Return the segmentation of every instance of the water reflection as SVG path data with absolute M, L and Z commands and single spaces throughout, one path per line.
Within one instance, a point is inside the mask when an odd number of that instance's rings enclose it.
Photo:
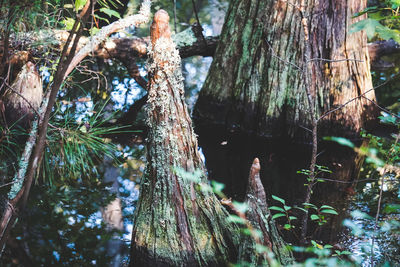
M 284 140 L 267 140 L 211 129 L 196 129 L 199 136 L 199 142 L 205 157 L 210 179 L 216 180 L 226 185 L 226 194 L 241 201 L 244 197 L 247 178 L 252 159 L 259 157 L 261 165 L 261 178 L 268 196 L 275 195 L 285 199 L 289 206 L 297 205 L 301 206 L 305 196 L 305 190 L 306 176 L 297 172 L 302 169 L 308 169 L 310 158 L 311 146 L 306 144 L 293 144 Z M 351 149 L 332 143 L 322 142 L 318 145 L 320 153 L 318 157 L 317 164 L 328 167 L 333 173 L 322 172 L 317 176 L 324 180 L 317 184 L 310 202 L 317 206 L 326 205 L 334 207 L 339 215 L 328 216 L 328 222 L 320 228 L 316 221 L 309 221 L 308 237 L 320 243 L 334 245 L 334 249 L 342 250 L 347 249 L 357 256 L 365 256 L 360 259 L 364 266 L 368 266 L 368 254 L 364 245 L 371 247 L 372 236 L 362 236 L 356 237 L 350 234 L 351 230 L 343 226 L 343 221 L 348 218 L 366 232 L 373 230 L 374 220 L 361 220 L 357 218 L 352 218 L 351 212 L 355 210 L 365 211 L 374 218 L 377 206 L 377 198 L 379 194 L 379 174 L 372 168 L 364 162 L 364 158 L 356 153 Z M 396 251 L 400 250 L 399 227 L 396 232 L 382 231 L 376 238 L 374 253 L 375 259 L 382 263 L 386 260 L 394 264 L 400 264 L 399 256 Z M 385 183 L 383 203 L 389 203 L 398 200 L 398 192 L 399 184 L 398 179 L 392 179 L 392 183 Z M 281 232 L 288 241 L 298 245 L 299 240 L 291 233 L 281 228 Z M 292 214 L 300 218 L 303 212 L 297 211 Z M 284 225 L 286 219 L 278 218 L 278 223 Z M 387 216 L 381 215 L 380 222 L 388 220 Z M 278 205 L 273 200 L 269 199 L 270 205 Z M 399 219 L 398 215 L 391 219 Z

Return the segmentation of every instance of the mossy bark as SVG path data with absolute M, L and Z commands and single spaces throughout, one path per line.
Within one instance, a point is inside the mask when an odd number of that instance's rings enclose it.
M 319 121 L 320 133 L 339 134 L 353 136 L 373 118 L 372 103 L 363 97 L 375 100 L 374 91 L 365 92 L 372 88 L 366 37 L 364 32 L 348 34 L 350 25 L 362 18 L 352 19 L 352 15 L 366 7 L 366 0 L 309 0 L 301 1 L 304 15 L 307 19 L 311 58 L 304 57 L 306 44 L 301 14 L 298 8 L 286 1 L 266 0 L 233 0 L 230 5 L 214 59 L 194 111 L 194 118 L 196 127 L 219 125 L 228 130 L 255 134 L 266 137 L 288 136 L 292 138 L 301 139 L 308 135 L 304 128 L 311 128 L 311 118 L 303 74 L 307 64 L 311 64 L 311 74 L 310 81 L 315 89 L 310 92 L 316 103 L 318 117 L 354 98 L 358 98 Z
M 214 194 L 198 185 L 207 184 L 206 173 L 198 151 L 197 140 L 193 130 L 191 120 L 184 100 L 183 81 L 180 66 L 180 57 L 170 37 L 168 22 L 169 17 L 165 11 L 161 10 L 155 14 L 154 21 L 151 28 L 152 48 L 149 54 L 151 61 L 149 65 L 149 83 L 147 109 L 149 129 L 147 143 L 147 163 L 146 170 L 141 182 L 141 192 L 135 215 L 132 238 L 131 257 L 130 266 L 226 266 L 230 262 L 236 262 L 241 259 L 238 254 L 241 244 L 239 227 L 227 221 L 229 214 Z M 255 242 L 250 241 L 250 246 Z
M 276 226 L 274 220 L 271 219 L 271 214 L 268 208 L 265 191 L 260 178 L 260 163 L 258 158 L 255 158 L 251 167 L 249 176 L 245 202 L 248 208 L 246 213 L 246 217 L 250 224 L 253 231 L 258 231 L 259 235 L 257 238 L 250 236 L 243 239 L 239 248 L 239 259 L 248 263 L 252 266 L 259 266 L 268 263 L 271 265 L 275 260 L 284 266 L 293 264 L 293 257 L 291 251 L 287 249 L 287 244 L 282 239 L 279 234 Z M 268 253 L 258 253 L 256 246 L 261 245 L 272 252 L 269 256 Z
M 179 174 L 181 169 L 190 173 L 198 173 L 200 181 L 206 183 L 205 172 L 197 149 L 197 141 L 192 128 L 190 118 L 184 100 L 182 77 L 180 67 L 180 57 L 169 35 L 169 29 L 164 29 L 168 24 L 163 24 L 163 16 L 168 16 L 165 11 L 155 15 L 155 21 L 152 26 L 152 49 L 151 56 L 148 106 L 148 124 L 149 128 L 147 144 L 148 151 L 146 171 L 141 183 L 141 193 L 134 221 L 131 255 L 131 266 L 221 266 L 232 258 L 230 251 L 234 246 L 235 228 L 226 221 L 228 214 L 219 201 L 212 192 L 203 192 L 193 180 L 186 179 Z

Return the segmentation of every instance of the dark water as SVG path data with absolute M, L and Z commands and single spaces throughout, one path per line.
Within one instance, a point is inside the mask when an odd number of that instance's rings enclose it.
M 309 225 L 308 237 L 320 244 L 332 244 L 335 249 L 351 251 L 363 266 L 369 266 L 369 250 L 371 246 L 374 218 L 368 219 L 353 218 L 351 214 L 357 210 L 375 217 L 380 185 L 378 172 L 370 165 L 365 163 L 364 158 L 356 153 L 351 149 L 334 143 L 320 142 L 317 164 L 327 167 L 332 173 L 321 172 L 317 177 L 326 179 L 314 187 L 311 203 L 317 206 L 326 205 L 334 207 L 339 215 L 328 216 L 327 222 L 322 227 L 310 220 Z M 241 201 L 244 196 L 251 163 L 256 156 L 260 159 L 261 167 L 261 178 L 269 199 L 269 204 L 279 206 L 277 202 L 271 199 L 271 195 L 275 195 L 285 199 L 288 206 L 301 205 L 304 201 L 306 189 L 306 175 L 297 173 L 300 169 L 308 169 L 310 161 L 311 144 L 293 144 L 284 140 L 265 140 L 233 133 L 220 132 L 209 129 L 197 129 L 199 136 L 199 144 L 204 154 L 210 179 L 226 184 L 225 194 Z M 399 228 L 377 233 L 374 249 L 374 257 L 375 263 L 389 262 L 393 266 L 400 266 L 400 260 L 397 251 L 400 251 L 400 243 Z M 399 201 L 399 180 L 392 179 L 390 183 L 385 181 L 383 205 Z M 366 232 L 357 237 L 352 234 L 350 229 L 342 225 L 346 218 Z M 282 227 L 281 231 L 286 240 L 294 244 L 299 244 L 298 240 L 293 233 L 286 231 Z M 388 215 L 381 215 L 380 222 L 388 220 Z M 399 210 L 396 215 L 391 215 L 391 219 L 399 220 Z M 282 225 L 286 223 L 284 219 L 278 219 L 278 224 Z M 295 216 L 301 217 L 301 213 L 293 210 Z

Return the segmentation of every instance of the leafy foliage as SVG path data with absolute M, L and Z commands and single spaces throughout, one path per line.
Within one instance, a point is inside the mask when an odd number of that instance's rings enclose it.
M 355 14 L 354 17 L 358 17 L 368 13 L 368 18 L 364 19 L 353 24 L 351 26 L 349 33 L 359 32 L 357 31 L 365 30 L 366 33 L 369 39 L 374 38 L 376 34 L 380 38 L 386 40 L 392 39 L 396 41 L 396 42 L 400 42 L 400 31 L 398 30 L 400 25 L 399 7 L 400 3 L 398 0 L 388 0 L 390 1 L 385 1 L 380 5 L 369 7 Z
M 71 109 L 67 107 L 62 115 L 57 113 L 53 116 L 52 127 L 48 133 L 49 139 L 49 145 L 44 156 L 43 173 L 52 182 L 56 177 L 61 181 L 68 179 L 92 179 L 97 180 L 97 165 L 103 160 L 104 156 L 117 160 L 118 148 L 110 139 L 105 137 L 106 135 L 111 136 L 124 132 L 123 127 L 115 126 L 103 126 L 110 118 L 103 118 L 103 111 L 107 102 L 99 109 L 92 112 L 96 114 L 92 116 L 88 112 L 83 118 L 81 117 L 77 121 L 76 114 Z

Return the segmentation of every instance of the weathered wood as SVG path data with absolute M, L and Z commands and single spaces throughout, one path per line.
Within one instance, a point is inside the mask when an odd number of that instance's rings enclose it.
M 149 66 L 148 111 L 148 124 L 149 128 L 147 146 L 147 167 L 141 183 L 141 193 L 135 216 L 131 252 L 131 266 L 217 266 L 227 262 L 231 257 L 229 249 L 233 247 L 234 230 L 226 220 L 228 214 L 213 193 L 202 191 L 195 182 L 184 178 L 177 171 L 181 169 L 192 174 L 198 170 L 202 182 L 206 183 L 206 176 L 197 146 L 197 141 L 192 128 L 191 121 L 184 99 L 184 88 L 179 55 L 171 38 L 168 23 L 169 17 L 165 11 L 161 10 L 155 14 L 151 36 L 152 49 L 150 53 L 151 61 Z
M 131 266 L 224 266 L 231 262 L 246 260 L 245 256 L 239 254 L 239 249 L 255 252 L 254 240 L 242 236 L 237 226 L 228 222 L 228 213 L 213 193 L 204 189 L 207 179 L 203 163 L 198 152 L 197 140 L 192 128 L 191 120 L 184 100 L 184 88 L 179 54 L 171 38 L 168 24 L 169 16 L 165 11 L 161 10 L 155 14 L 154 21 L 151 27 L 152 48 L 150 52 L 148 100 L 147 105 L 148 124 L 149 128 L 147 143 L 147 163 L 146 170 L 141 182 L 141 192 L 135 215 L 132 238 L 131 257 Z M 258 257 L 256 261 L 262 261 L 263 257 Z M 284 262 L 291 256 L 285 255 Z M 243 238 L 247 239 L 245 243 L 241 243 Z M 273 235 L 271 239 L 280 238 Z M 245 249 L 244 244 L 250 247 Z M 264 210 L 263 215 L 268 213 Z M 264 229 L 269 230 L 268 226 Z
M 302 140 L 309 134 L 304 128 L 311 129 L 311 118 L 303 76 L 306 66 L 304 58 L 305 48 L 305 38 L 299 8 L 288 1 L 235 0 L 231 2 L 217 49 L 209 73 L 199 97 L 194 112 L 196 126 L 219 125 L 229 130 L 250 133 L 266 137 L 277 137 L 284 136 L 295 137 Z M 309 60 L 313 61 L 310 82 L 316 89 L 312 96 L 317 98 L 317 111 L 319 116 L 339 106 L 352 98 L 359 97 L 344 107 L 319 120 L 320 134 L 346 134 L 352 137 L 374 117 L 371 110 L 372 104 L 361 95 L 372 87 L 367 48 L 367 40 L 364 31 L 348 35 L 349 25 L 363 18 L 352 19 L 352 14 L 366 7 L 366 1 L 352 0 L 329 1 L 325 0 L 310 0 L 300 2 L 309 23 L 308 31 L 311 48 Z M 365 96 L 375 101 L 374 91 L 370 91 Z
M 277 230 L 274 220 L 271 219 L 271 214 L 268 208 L 265 191 L 260 178 L 260 163 L 258 158 L 255 158 L 250 169 L 248 184 L 245 201 L 248 207 L 246 214 L 247 219 L 253 228 L 261 233 L 261 235 L 255 243 L 251 238 L 243 239 L 239 254 L 241 259 L 251 264 L 251 266 L 258 266 L 263 262 L 270 262 L 274 259 L 267 258 L 268 254 L 258 253 L 256 248 L 256 244 L 262 245 L 268 248 L 274 255 L 276 260 L 278 260 L 284 267 L 292 263 L 293 263 L 293 257 L 291 252 L 287 249 L 286 244 L 282 239 Z
M 17 124 L 26 130 L 29 130 L 42 101 L 43 96 L 42 89 L 43 91 L 42 84 L 38 71 L 32 62 L 28 61 L 22 68 L 22 70 L 18 73 L 17 77 L 11 86 L 6 86 L 6 92 L 2 99 L 5 106 L 4 114 L 5 120 L 4 124 L 8 127 L 16 127 Z M 2 117 L 1 110 L 0 112 L 0 121 Z

